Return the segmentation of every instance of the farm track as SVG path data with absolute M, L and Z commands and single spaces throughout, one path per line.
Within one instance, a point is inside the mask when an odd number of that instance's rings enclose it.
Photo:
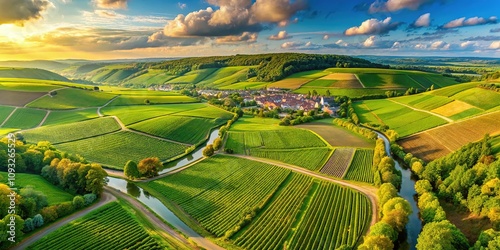
M 13 111 L 12 109 L 12 111 L 5 119 L 0 125 L 1 128 L 10 118 L 15 112 L 18 108 L 19 107 L 15 107 Z
M 378 221 L 378 199 L 376 194 L 377 190 L 375 187 L 363 186 L 359 186 L 351 183 L 347 181 L 334 179 L 326 177 L 315 172 L 289 164 L 281 163 L 273 161 L 270 161 L 266 159 L 249 156 L 243 155 L 231 155 L 236 157 L 243 158 L 255 161 L 273 165 L 281 167 L 300 173 L 317 178 L 323 180 L 335 183 L 340 185 L 354 189 L 366 195 L 369 199 L 371 203 L 372 211 L 372 218 L 370 224 L 370 226 L 374 224 Z
M 118 95 L 116 96 L 111 99 L 106 103 L 102 106 L 98 107 L 97 111 L 97 115 L 100 117 L 101 117 L 105 116 L 101 113 L 101 109 L 107 106 L 108 105 L 117 98 L 120 96 Z
M 357 74 L 354 74 L 359 83 L 361 84 L 363 88 L 366 88 L 362 81 L 360 79 Z
M 445 120 L 449 123 L 453 123 L 456 122 L 447 117 L 431 112 L 426 110 L 415 108 L 406 104 L 401 103 L 393 100 L 391 99 L 386 99 L 394 103 L 404 106 L 413 110 L 427 113 L 435 116 Z
M 47 110 L 47 112 L 43 119 L 42 120 L 35 128 L 41 127 L 43 125 L 50 114 L 51 112 L 51 110 Z
M 42 229 L 29 237 L 24 239 L 18 244 L 11 248 L 13 250 L 21 250 L 26 248 L 42 238 L 74 220 L 78 219 L 99 208 L 117 199 L 110 192 L 104 192 L 102 197 L 99 202 L 93 205 L 64 218 Z
M 423 88 L 424 90 L 427 89 L 426 87 L 421 84 L 419 84 L 421 83 L 411 77 L 410 75 L 407 75 L 408 79 L 409 78 Z
M 60 90 L 70 88 L 68 87 L 63 87 L 61 88 L 55 89 L 48 92 L 44 95 L 41 96 L 30 102 L 25 104 L 26 105 L 22 106 L 27 108 L 27 104 L 28 105 L 33 102 L 34 102 L 39 99 L 45 96 L 48 96 L 50 92 L 54 91 L 58 91 Z

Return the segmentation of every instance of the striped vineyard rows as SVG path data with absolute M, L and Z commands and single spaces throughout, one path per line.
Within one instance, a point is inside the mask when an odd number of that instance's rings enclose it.
M 346 172 L 352 159 L 354 152 L 355 148 L 336 148 L 334 152 L 331 156 L 330 158 L 321 170 L 320 172 L 339 178 L 342 178 Z
M 345 179 L 350 180 L 359 181 L 369 183 L 373 183 L 373 175 L 371 167 L 373 159 L 374 151 L 371 149 L 357 149 L 354 155 L 354 157 L 347 173 L 346 174 Z

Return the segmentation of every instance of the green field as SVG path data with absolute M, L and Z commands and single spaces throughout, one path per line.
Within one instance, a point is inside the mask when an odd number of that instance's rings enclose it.
M 465 90 L 451 97 L 457 99 L 472 105 L 481 109 L 486 110 L 494 108 L 500 106 L 500 93 L 490 90 L 479 88 L 474 88 Z
M 162 70 L 151 69 L 147 69 L 139 73 L 134 74 L 124 79 L 122 83 L 125 87 L 126 86 L 148 87 L 155 84 L 162 84 L 178 76 L 174 75 L 170 75 L 166 73 Z M 137 77 L 137 74 L 141 74 L 139 75 Z
M 0 124 L 7 118 L 14 109 L 14 107 L 4 106 L 0 106 Z
M 126 125 L 132 124 L 141 121 L 160 116 L 170 114 L 182 112 L 187 111 L 194 111 L 208 106 L 206 104 L 196 103 L 192 104 L 181 104 L 159 105 L 155 105 L 147 106 L 143 105 L 135 106 L 118 106 L 114 107 L 108 106 L 102 109 L 101 111 L 104 115 L 109 116 L 116 116 Z
M 50 80 L 67 81 L 68 79 L 64 77 L 53 72 L 41 69 L 33 68 L 24 68 L 4 67 L 0 67 L 0 78 L 10 78 L 31 79 Z
M 357 181 L 369 183 L 373 183 L 373 173 L 371 168 L 373 159 L 374 151 L 371 149 L 357 149 L 354 155 L 353 159 L 345 176 L 344 179 Z
M 238 143 L 244 144 L 247 149 L 256 147 L 268 149 L 290 149 L 299 148 L 322 147 L 326 147 L 327 145 L 324 141 L 310 131 L 303 129 L 290 128 L 282 127 L 282 130 L 268 131 L 248 131 L 244 132 L 244 141 L 238 141 Z M 234 134 L 239 132 L 229 132 L 229 138 Z M 243 153 L 242 151 L 237 153 Z
M 474 82 L 472 83 L 467 83 L 459 84 L 445 88 L 440 89 L 430 92 L 431 94 L 440 96 L 444 96 L 449 97 L 454 95 L 460 92 L 476 87 L 479 83 L 478 82 Z
M 42 110 L 33 109 L 27 108 L 18 108 L 2 127 L 3 128 L 29 129 L 35 127 L 40 124 L 47 112 Z
M 268 82 L 260 82 L 242 81 L 244 82 L 240 82 L 229 85 L 223 86 L 220 87 L 220 89 L 234 90 L 249 89 L 259 89 L 264 88 L 270 83 Z
M 60 86 L 43 83 L 42 81 L 36 82 L 30 82 L 30 78 L 25 82 L 16 81 L 12 82 L 7 79 L 3 78 L 5 79 L 0 78 L 0 90 L 22 91 L 29 92 L 48 92 L 54 89 L 60 88 Z
M 334 96 L 347 96 L 352 98 L 371 95 L 385 95 L 386 90 L 382 89 L 370 88 L 353 88 L 351 89 L 333 88 L 307 87 L 302 87 L 294 91 L 294 93 L 305 94 L 307 94 L 316 90 L 318 94 L 323 95 L 327 95 L 326 91 L 329 90 L 330 94 Z M 399 92 L 405 92 L 402 90 L 396 90 Z
M 437 108 L 449 103 L 453 101 L 454 100 L 443 96 L 438 96 L 430 94 L 424 93 L 425 94 L 407 96 L 394 98 L 393 100 L 402 103 L 409 105 L 418 109 L 428 110 L 429 111 Z
M 275 150 L 271 149 L 252 148 L 248 151 L 249 155 L 261 158 L 266 158 L 279 161 L 298 166 L 311 170 L 318 170 L 324 165 L 328 158 L 332 150 L 329 148 L 323 147 L 318 148 L 296 149 Z
M 191 97 L 180 95 L 172 96 L 174 95 L 157 96 L 159 95 L 121 95 L 110 103 L 109 105 L 112 106 L 135 105 L 147 105 L 146 100 L 148 100 L 150 104 L 159 104 L 180 103 L 187 103 L 198 102 L 197 100 Z
M 16 173 L 16 177 L 15 182 L 17 188 L 19 189 L 23 188 L 27 186 L 33 186 L 34 189 L 42 192 L 46 195 L 48 204 L 52 205 L 68 201 L 72 201 L 74 196 L 60 188 L 51 184 L 40 175 L 23 173 Z M 7 184 L 8 180 L 7 172 L 0 172 L 0 183 Z
M 345 244 L 351 247 L 354 247 L 363 234 L 371 215 L 370 203 L 366 197 L 359 192 L 330 183 L 322 182 L 310 204 L 300 223 L 289 242 L 287 249 L 335 249 Z
M 143 132 L 164 138 L 188 144 L 198 144 L 207 139 L 211 129 L 226 122 L 222 120 L 177 116 L 173 116 L 167 115 L 136 123 L 130 126 L 131 129 Z
M 73 141 L 85 138 L 95 137 L 100 135 L 109 133 L 120 130 L 119 124 L 112 118 L 98 118 L 96 119 L 66 124 L 50 126 L 45 126 L 24 132 L 22 132 L 27 142 L 36 143 L 40 141 L 48 141 L 54 144 L 56 144 Z
M 91 108 L 87 109 L 78 110 L 64 111 L 51 111 L 44 123 L 42 124 L 43 126 L 50 125 L 54 125 L 63 124 L 81 121 L 96 118 L 98 117 L 96 108 Z
M 232 113 L 216 107 L 208 105 L 204 105 L 202 108 L 196 109 L 192 109 L 185 111 L 181 111 L 177 113 L 173 113 L 172 115 L 196 117 L 214 119 L 229 120 L 233 118 L 234 114 Z
M 167 83 L 174 84 L 188 84 L 188 83 L 192 84 L 196 84 L 201 81 L 217 70 L 217 68 L 208 68 L 206 69 L 202 69 L 190 71 L 181 76 L 178 77 L 168 81 Z
M 152 138 L 131 132 L 123 131 L 124 132 L 113 133 L 81 140 L 59 144 L 56 148 L 70 153 L 79 154 L 86 158 L 87 160 L 97 162 L 109 167 L 113 167 L 121 170 L 128 160 L 133 160 L 137 162 L 146 157 L 158 157 L 162 160 L 167 160 L 184 153 L 187 147 L 182 145 Z
M 247 72 L 250 67 L 244 66 L 235 66 L 231 67 L 224 67 L 216 70 L 201 81 L 197 84 L 201 86 L 219 87 L 228 86 L 234 83 L 245 81 L 247 80 Z
M 95 107 L 102 106 L 115 96 L 111 94 L 86 90 L 77 89 L 71 88 L 66 89 L 58 90 L 56 95 L 52 97 L 48 96 L 45 96 L 36 100 L 32 102 L 27 105 L 29 107 L 49 109 L 71 109 L 78 108 Z
M 417 111 L 388 100 L 370 100 L 354 103 L 353 105 L 362 123 L 370 123 L 385 124 L 396 131 L 402 137 L 448 123 L 441 118 L 428 113 Z
M 30 246 L 27 249 L 33 250 L 38 249 L 42 250 L 49 249 L 79 249 L 83 250 L 90 249 L 164 249 L 168 248 L 165 242 L 157 237 L 153 237 L 148 231 L 148 228 L 138 219 L 135 211 L 116 202 L 112 202 L 88 214 L 83 217 L 68 224 L 47 235 Z
M 277 167 L 244 159 L 218 155 L 207 159 L 181 172 L 150 182 L 146 184 L 149 188 L 161 194 L 163 199 L 168 199 L 176 203 L 193 218 L 197 220 L 203 227 L 216 236 L 222 236 L 229 230 L 235 228 L 251 209 L 260 210 L 289 174 L 290 171 Z

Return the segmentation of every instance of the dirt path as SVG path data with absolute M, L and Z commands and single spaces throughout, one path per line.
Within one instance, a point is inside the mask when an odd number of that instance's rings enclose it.
M 357 74 L 354 74 L 359 83 L 361 84 L 363 88 L 366 88 L 362 81 L 360 79 Z
M 29 104 L 34 102 L 46 96 L 49 96 L 49 93 L 54 91 L 58 91 L 60 90 L 70 88 L 68 87 L 63 87 L 61 88 L 55 89 L 48 92 L 44 95 L 43 95 L 28 103 L 27 103 L 22 107 L 27 107 L 28 104 L 29 106 Z
M 103 117 L 104 116 L 101 112 L 101 108 L 103 108 L 110 104 L 113 101 L 120 96 L 118 95 L 116 96 L 111 99 L 106 103 L 102 106 L 98 107 L 97 112 L 97 113 L 99 117 Z
M 10 118 L 15 112 L 18 108 L 19 107 L 15 107 L 14 109 L 5 119 L 0 125 L 1 128 Z
M 386 99 L 397 104 L 410 108 L 410 109 L 418 111 L 427 113 L 438 117 L 445 120 L 449 123 L 453 123 L 455 122 L 451 119 L 447 117 L 434 113 L 433 113 L 429 111 L 416 108 L 413 107 L 399 102 L 395 101 L 391 99 Z
M 370 226 L 374 224 L 378 221 L 378 199 L 376 194 L 377 190 L 375 187 L 365 186 L 358 186 L 352 183 L 346 181 L 329 178 L 312 171 L 288 164 L 271 161 L 261 158 L 243 155 L 231 155 L 237 157 L 251 160 L 268 164 L 274 165 L 307 175 L 323 180 L 331 182 L 354 189 L 366 195 L 369 199 L 371 203 L 372 211 L 372 219 L 370 223 Z
M 143 214 L 155 228 L 155 230 L 159 231 L 163 231 L 172 236 L 186 245 L 193 247 L 183 236 L 167 225 L 153 213 L 145 207 L 142 203 L 131 197 L 121 192 L 109 187 L 105 187 L 105 190 L 115 196 L 124 199 L 132 205 L 135 210 Z
M 108 192 L 104 192 L 102 197 L 99 202 L 93 205 L 60 220 L 42 229 L 36 233 L 25 239 L 24 239 L 18 244 L 10 249 L 15 250 L 21 250 L 26 248 L 45 236 L 53 232 L 72 221 L 82 217 L 91 212 L 117 199 Z
M 47 112 L 43 119 L 42 120 L 35 128 L 41 127 L 45 122 L 48 116 L 50 115 L 51 111 L 52 110 L 47 110 Z

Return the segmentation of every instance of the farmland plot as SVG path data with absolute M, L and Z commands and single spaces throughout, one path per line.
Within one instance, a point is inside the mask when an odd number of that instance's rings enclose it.
M 321 168 L 325 163 L 332 149 L 324 147 L 319 148 L 295 149 L 276 150 L 270 149 L 253 148 L 249 150 L 249 154 L 252 156 L 271 159 L 294 165 L 302 167 L 311 170 L 317 170 Z
M 373 174 L 371 170 L 374 152 L 372 149 L 357 149 L 354 155 L 353 159 L 344 179 L 364 182 L 369 183 L 373 183 Z
M 337 177 L 338 178 L 342 178 L 345 174 L 351 162 L 355 149 L 353 148 L 336 148 L 334 152 L 330 158 L 320 172 Z

